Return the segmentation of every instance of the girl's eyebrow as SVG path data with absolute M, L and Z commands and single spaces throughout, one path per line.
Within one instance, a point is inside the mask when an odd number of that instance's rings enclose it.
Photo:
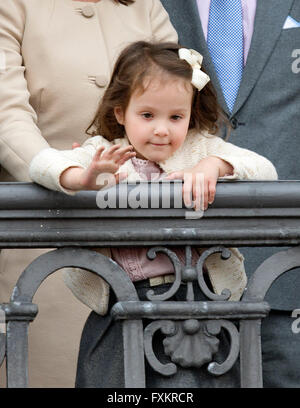
M 151 110 L 155 109 L 155 106 L 151 106 L 146 105 L 142 106 L 140 106 L 139 105 L 138 110 Z
M 170 110 L 170 114 L 180 113 L 184 113 L 184 114 L 188 112 L 190 110 L 186 108 L 176 108 L 178 109 L 174 109 Z
M 138 107 L 138 110 L 158 110 L 155 105 L 142 105 Z M 182 107 L 175 107 L 170 109 L 170 112 L 187 112 L 189 109 L 190 108 Z

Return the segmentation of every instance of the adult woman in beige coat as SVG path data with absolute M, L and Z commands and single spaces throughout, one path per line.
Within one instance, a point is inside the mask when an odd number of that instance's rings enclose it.
M 28 166 L 34 155 L 49 145 L 58 149 L 68 149 L 74 141 L 81 143 L 87 138 L 85 131 L 92 119 L 105 88 L 108 83 L 114 62 L 120 51 L 129 43 L 140 39 L 156 41 L 177 41 L 177 36 L 159 0 L 128 1 L 124 0 L 92 0 L 88 1 L 64 0 L 5 0 L 0 3 L 0 158 L 1 167 L 0 181 L 29 181 Z M 60 273 L 56 273 L 44 282 L 34 299 L 39 307 L 39 314 L 29 329 L 29 386 L 34 387 L 72 387 L 74 383 L 78 345 L 83 324 L 90 310 L 81 305 L 63 284 Z M 0 251 L 0 303 L 8 301 L 13 288 L 20 274 L 28 264 L 44 250 L 24 250 L 13 249 Z

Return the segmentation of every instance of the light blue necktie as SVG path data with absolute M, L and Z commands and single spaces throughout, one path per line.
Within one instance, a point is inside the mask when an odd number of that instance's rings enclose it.
M 233 108 L 238 91 L 242 75 L 243 67 L 243 30 L 242 9 L 241 0 L 211 0 L 208 24 L 207 43 L 216 71 L 220 84 L 222 88 L 225 100 L 231 113 Z

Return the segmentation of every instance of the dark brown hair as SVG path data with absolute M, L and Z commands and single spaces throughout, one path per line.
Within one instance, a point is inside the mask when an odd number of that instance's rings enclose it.
M 130 45 L 123 50 L 116 62 L 109 85 L 105 92 L 100 104 L 94 120 L 86 133 L 91 134 L 89 130 L 91 126 L 95 126 L 96 130 L 92 135 L 97 134 L 101 135 L 110 141 L 124 136 L 124 127 L 118 123 L 115 117 L 114 110 L 115 106 L 120 106 L 124 113 L 126 110 L 133 92 L 139 89 L 143 92 L 146 78 L 152 75 L 165 73 L 171 76 L 177 77 L 191 81 L 192 75 L 192 67 L 184 60 L 179 59 L 178 55 L 178 51 L 181 47 L 176 43 L 151 43 L 140 41 Z M 215 92 L 210 81 L 204 88 L 200 91 L 193 87 L 193 94 L 191 115 L 189 129 L 195 128 L 199 131 L 207 131 L 212 134 L 216 133 L 218 129 L 219 109 Z

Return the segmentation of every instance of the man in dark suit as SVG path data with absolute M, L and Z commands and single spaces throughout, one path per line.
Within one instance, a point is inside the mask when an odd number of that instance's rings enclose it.
M 220 105 L 231 123 L 230 142 L 255 151 L 270 159 L 277 168 L 279 179 L 300 180 L 299 152 L 300 148 L 300 0 L 243 0 L 241 4 L 243 8 L 244 40 L 244 63 L 242 77 L 233 107 L 229 108 L 224 96 L 224 92 L 207 42 L 210 5 L 213 0 L 161 0 L 168 13 L 173 24 L 179 35 L 179 41 L 183 46 L 198 50 L 204 57 L 203 64 L 215 87 Z M 300 308 L 300 267 L 284 274 L 273 284 L 266 297 L 272 308 L 269 317 L 263 320 L 262 329 L 263 369 L 264 387 L 300 387 L 300 334 L 292 332 L 292 310 Z M 242 248 L 246 260 L 245 265 L 249 277 L 268 256 L 283 248 Z M 223 138 L 228 130 L 223 128 Z

